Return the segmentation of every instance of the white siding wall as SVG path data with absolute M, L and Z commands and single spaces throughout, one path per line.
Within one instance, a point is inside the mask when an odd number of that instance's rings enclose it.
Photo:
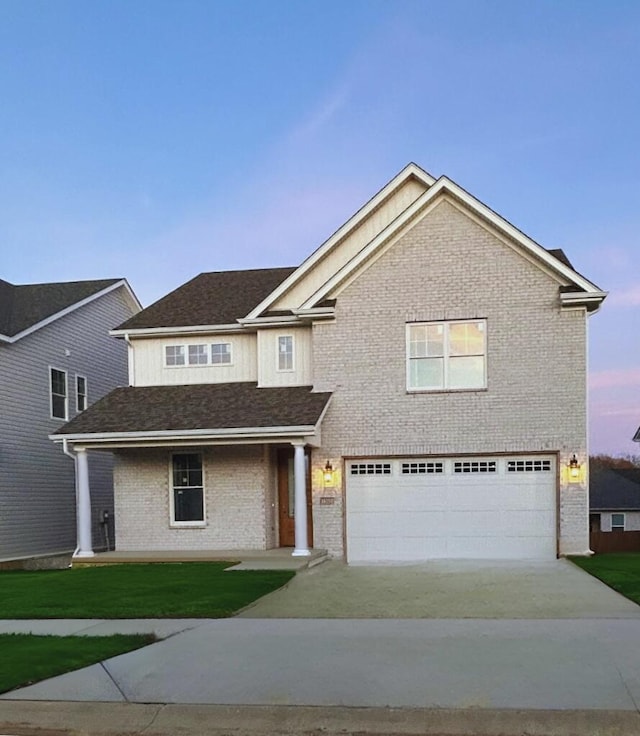
M 228 335 L 164 338 L 138 339 L 132 340 L 134 379 L 131 385 L 140 386 L 163 385 L 176 385 L 257 381 L 257 355 L 255 334 L 234 334 Z M 214 365 L 165 367 L 165 347 L 171 345 L 188 345 L 217 343 L 220 342 L 231 343 L 232 365 Z
M 320 262 L 293 288 L 273 304 L 272 309 L 293 309 L 298 307 L 363 248 L 373 238 L 421 195 L 428 189 L 424 184 L 414 179 L 410 179 L 384 202 Z
M 258 386 L 277 386 L 312 385 L 313 381 L 312 358 L 312 332 L 310 328 L 301 328 L 263 329 L 258 331 L 258 353 L 259 357 L 258 372 Z M 287 335 L 293 336 L 294 354 L 294 369 L 290 371 L 278 371 L 278 337 Z
M 69 419 L 76 415 L 75 388 L 76 374 L 87 377 L 89 405 L 114 388 L 127 383 L 127 359 L 125 342 L 108 336 L 108 331 L 135 313 L 123 289 L 118 289 L 12 344 L 0 344 L 0 447 L 0 560 L 69 551 L 75 549 L 76 539 L 74 462 L 47 437 L 64 424 L 64 420 L 50 418 L 49 365 L 67 372 L 69 399 Z M 89 458 L 95 547 L 100 548 L 104 540 L 98 514 L 105 508 L 113 513 L 112 466 L 110 454 L 91 453 Z

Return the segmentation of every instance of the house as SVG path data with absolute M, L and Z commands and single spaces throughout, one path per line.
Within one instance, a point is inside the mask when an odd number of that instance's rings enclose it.
M 173 551 L 291 547 L 293 555 L 306 556 L 312 546 L 356 563 L 454 558 L 553 559 L 558 554 L 589 554 L 586 417 L 586 321 L 607 295 L 574 268 L 561 250 L 546 250 L 444 175 L 437 179 L 410 163 L 298 267 L 203 273 L 114 329 L 129 345 L 130 385 L 116 390 L 51 436 L 84 456 L 86 450 L 106 450 L 114 454 L 116 549 Z M 93 493 L 80 463 L 79 512 L 84 519 Z M 90 529 L 85 529 L 79 555 L 92 555 Z
M 42 557 L 40 564 L 46 564 L 45 559 L 72 552 L 76 545 L 76 502 L 74 462 L 50 443 L 49 435 L 72 418 L 84 412 L 95 401 L 127 379 L 127 346 L 109 336 L 109 328 L 139 311 L 140 305 L 124 279 L 110 279 L 75 282 L 16 285 L 0 280 L 0 400 L 0 563 Z M 101 525 L 98 514 L 113 514 L 112 463 L 109 454 L 99 453 L 92 457 L 88 470 L 94 496 L 95 512 L 91 520 L 96 548 L 105 547 L 109 520 Z
M 628 468 L 596 467 L 590 473 L 589 485 L 590 505 L 590 529 L 591 549 L 595 552 L 640 551 L 640 468 Z

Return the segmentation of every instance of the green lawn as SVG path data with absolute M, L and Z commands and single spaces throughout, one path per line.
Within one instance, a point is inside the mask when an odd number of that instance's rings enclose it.
M 181 563 L 129 564 L 48 571 L 0 571 L 0 619 L 59 618 L 138 618 L 227 617 L 264 595 L 284 585 L 295 573 L 291 571 L 224 571 L 231 563 Z
M 0 634 L 0 693 L 84 667 L 114 656 L 125 653 L 152 643 L 155 638 L 151 635 L 119 635 L 99 637 L 83 636 L 38 636 L 26 634 Z
M 640 605 L 640 553 L 612 553 L 595 555 L 590 557 L 571 557 L 572 562 L 599 579 L 610 587 L 636 603 Z

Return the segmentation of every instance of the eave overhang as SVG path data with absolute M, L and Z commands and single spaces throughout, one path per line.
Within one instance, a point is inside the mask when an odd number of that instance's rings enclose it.
M 608 293 L 604 291 L 593 291 L 589 292 L 560 292 L 560 299 L 561 307 L 566 308 L 584 307 L 590 313 L 598 310 Z

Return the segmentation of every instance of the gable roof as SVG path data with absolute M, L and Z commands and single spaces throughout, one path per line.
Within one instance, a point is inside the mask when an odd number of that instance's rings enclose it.
M 16 285 L 0 279 L 0 341 L 13 342 L 102 295 L 124 285 L 137 305 L 137 300 L 124 278 L 97 280 Z
M 256 382 L 234 383 L 128 387 L 115 389 L 55 432 L 51 437 L 69 438 L 110 442 L 134 437 L 147 438 L 174 436 L 191 437 L 240 435 L 251 430 L 256 435 L 283 432 L 311 434 L 321 419 L 331 397 L 331 393 L 314 393 L 311 386 L 273 387 L 258 387 Z
M 114 332 L 124 332 L 134 329 L 144 329 L 234 324 L 238 319 L 243 317 L 258 303 L 274 290 L 280 283 L 296 270 L 295 267 L 283 268 L 260 269 L 202 273 L 121 324 Z
M 591 511 L 604 510 L 640 510 L 640 468 L 619 469 L 607 468 L 591 470 L 589 487 L 590 505 Z

